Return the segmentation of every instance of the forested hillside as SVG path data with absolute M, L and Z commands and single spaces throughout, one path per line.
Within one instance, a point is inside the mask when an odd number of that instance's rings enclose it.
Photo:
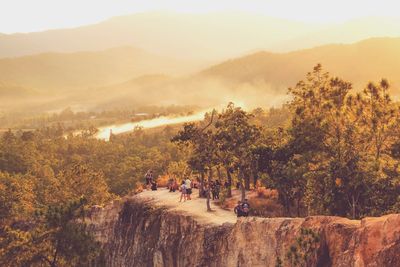
M 114 137 L 109 143 L 91 138 L 88 131 L 79 136 L 65 138 L 61 127 L 53 127 L 39 130 L 16 133 L 7 132 L 2 135 L 0 141 L 0 266 L 42 266 L 46 264 L 53 266 L 75 265 L 84 266 L 100 253 L 97 244 L 88 234 L 84 226 L 76 223 L 77 219 L 84 220 L 86 212 L 92 205 L 103 205 L 112 200 L 129 193 L 142 185 L 144 173 L 152 168 L 156 174 L 163 174 L 170 164 L 182 160 L 182 153 L 168 141 L 172 135 L 168 130 L 154 134 L 146 134 L 142 130 L 138 130 L 129 135 Z
M 362 218 L 400 212 L 400 175 L 399 171 L 400 157 L 400 109 L 398 103 L 391 100 L 389 82 L 384 79 L 376 83 L 369 83 L 362 89 L 354 88 L 350 82 L 330 75 L 317 64 L 306 77 L 289 90 L 292 99 L 281 108 L 265 110 L 260 107 L 249 112 L 231 103 L 221 111 L 215 111 L 205 114 L 204 121 L 185 124 L 181 128 L 169 127 L 149 132 L 140 128 L 123 135 L 112 135 L 109 142 L 94 139 L 95 128 L 89 129 L 76 136 L 71 135 L 65 136 L 62 125 L 27 131 L 7 131 L 0 138 L 0 264 L 6 266 L 38 266 L 45 264 L 51 266 L 64 266 L 67 261 L 73 265 L 86 265 L 92 260 L 101 256 L 100 248 L 82 222 L 93 205 L 101 205 L 142 188 L 145 173 L 151 168 L 160 182 L 165 181 L 165 177 L 185 178 L 189 175 L 200 180 L 200 193 L 208 199 L 207 204 L 210 209 L 210 191 L 207 187 L 216 176 L 227 185 L 221 193 L 221 199 L 229 199 L 233 186 L 239 183 L 243 200 L 251 190 L 272 190 L 277 193 L 277 200 L 284 210 L 284 216 L 334 215 L 352 218 Z

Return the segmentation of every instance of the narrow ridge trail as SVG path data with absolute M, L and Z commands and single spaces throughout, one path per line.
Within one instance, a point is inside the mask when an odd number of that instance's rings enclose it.
M 180 196 L 180 192 L 169 192 L 169 190 L 164 188 L 160 188 L 156 191 L 146 190 L 134 196 L 136 198 L 151 199 L 155 205 L 160 206 L 166 207 L 170 210 L 182 212 L 195 218 L 199 222 L 205 224 L 214 224 L 221 225 L 225 223 L 235 223 L 237 219 L 236 215 L 231 211 L 223 209 L 215 204 L 212 200 L 210 201 L 212 210 L 211 212 L 207 212 L 206 205 L 206 199 L 198 197 L 198 190 L 193 188 L 192 199 L 184 202 L 179 202 Z

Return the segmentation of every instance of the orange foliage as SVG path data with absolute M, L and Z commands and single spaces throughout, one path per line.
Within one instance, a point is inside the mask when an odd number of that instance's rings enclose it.
M 284 215 L 284 211 L 282 205 L 281 205 L 274 199 L 257 198 L 259 197 L 255 198 L 250 198 L 249 201 L 251 209 L 251 215 L 255 216 L 268 217 L 281 217 Z
M 168 175 L 160 175 L 160 177 L 159 175 L 157 179 L 156 183 L 157 181 L 157 186 L 160 187 L 167 187 L 168 183 L 168 181 L 170 178 L 170 176 Z
M 269 199 L 277 200 L 278 198 L 278 194 L 277 190 L 268 189 L 264 187 L 258 187 L 257 190 L 257 196 L 258 198 Z
M 144 186 L 143 183 L 139 182 L 137 182 L 135 188 L 134 193 L 139 193 L 143 191 L 144 190 Z

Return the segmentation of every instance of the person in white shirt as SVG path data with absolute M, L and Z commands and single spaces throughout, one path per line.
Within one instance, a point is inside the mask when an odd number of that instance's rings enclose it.
M 192 182 L 189 178 L 188 176 L 185 181 L 186 189 L 186 194 L 187 200 L 191 200 L 192 186 Z

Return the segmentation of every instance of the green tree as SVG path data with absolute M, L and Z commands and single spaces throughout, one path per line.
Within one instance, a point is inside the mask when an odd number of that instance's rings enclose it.
M 58 178 L 61 187 L 59 191 L 62 196 L 60 200 L 61 204 L 64 200 L 75 199 L 84 197 L 89 205 L 100 205 L 105 203 L 111 199 L 111 196 L 108 190 L 108 187 L 105 181 L 103 174 L 90 168 L 87 166 L 81 164 L 77 164 L 59 173 Z
M 233 103 L 230 103 L 224 111 L 219 116 L 215 126 L 216 130 L 215 137 L 215 144 L 224 156 L 222 156 L 222 163 L 229 172 L 232 168 L 238 172 L 238 176 L 241 184 L 242 192 L 242 200 L 245 200 L 245 192 L 246 188 L 249 189 L 250 183 L 250 172 L 254 171 L 252 168 L 255 161 L 254 155 L 255 155 L 256 144 L 260 137 L 261 131 L 259 127 L 251 123 L 252 115 L 246 112 L 239 107 L 235 107 Z
M 100 245 L 95 241 L 93 236 L 87 231 L 86 226 L 80 220 L 84 220 L 84 208 L 86 201 L 82 198 L 76 201 L 71 201 L 63 205 L 53 206 L 49 207 L 46 211 L 37 213 L 34 220 L 30 222 L 29 230 L 24 230 L 20 228 L 10 227 L 6 227 L 1 240 L 2 249 L 0 255 L 0 263 L 4 266 L 48 266 L 52 267 L 61 266 L 86 266 L 100 254 Z

